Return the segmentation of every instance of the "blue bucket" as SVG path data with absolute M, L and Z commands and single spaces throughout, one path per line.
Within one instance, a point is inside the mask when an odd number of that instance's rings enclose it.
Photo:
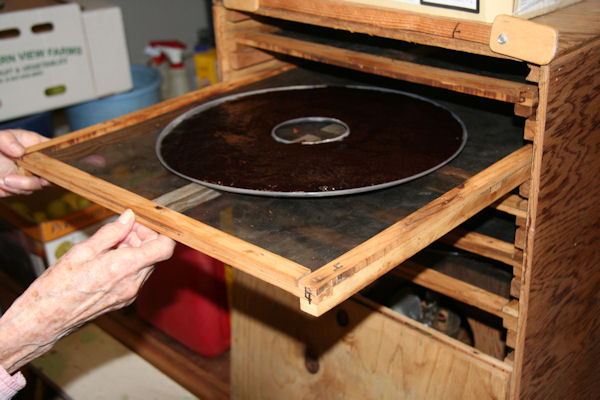
M 117 117 L 155 104 L 160 101 L 160 91 L 161 77 L 159 72 L 152 68 L 144 66 L 131 64 L 131 69 L 133 88 L 129 91 L 79 104 L 65 109 L 71 130 L 78 130 L 88 126 L 103 122 Z
M 53 129 L 52 112 L 48 111 L 21 118 L 7 121 L 0 123 L 0 130 L 7 129 L 23 129 L 36 132 L 47 137 L 53 137 Z

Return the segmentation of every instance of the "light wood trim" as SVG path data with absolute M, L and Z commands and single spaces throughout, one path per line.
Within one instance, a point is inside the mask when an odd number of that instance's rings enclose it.
M 281 36 L 266 32 L 245 32 L 236 36 L 237 43 L 283 54 L 338 66 L 407 81 L 456 91 L 508 102 L 515 103 L 530 107 L 537 103 L 537 86 L 516 82 L 417 64 L 408 61 L 396 60 L 386 57 L 363 53 L 356 51 Z
M 527 118 L 531 117 L 535 115 L 535 109 L 538 105 L 536 104 L 530 106 L 526 106 L 521 104 L 515 104 L 514 111 L 515 115 L 518 116 L 522 117 Z
M 505 197 L 499 201 L 493 204 L 492 207 L 496 209 L 507 213 L 513 215 L 518 218 L 527 218 L 527 209 L 528 205 L 527 200 L 517 195 L 512 195 L 512 194 Z
M 442 294 L 502 318 L 512 316 L 504 311 L 510 300 L 503 297 L 487 291 L 458 279 L 453 278 L 447 275 L 409 260 L 392 270 L 390 273 L 404 279 Z
M 519 186 L 519 195 L 522 197 L 529 199 L 531 195 L 531 180 L 528 180 Z
M 468 180 L 462 185 L 452 190 L 343 255 L 301 279 L 300 284 L 307 294 L 301 300 L 301 308 L 310 314 L 319 315 L 340 303 L 404 261 L 420 250 L 506 194 L 530 177 L 532 146 L 528 145 L 501 160 Z
M 513 267 L 513 276 L 518 279 L 521 279 L 522 277 L 522 265 L 518 267 L 516 266 Z
M 498 15 L 494 20 L 490 35 L 490 48 L 495 52 L 539 65 L 544 65 L 549 63 L 555 56 L 558 46 L 558 31 L 553 27 L 523 19 L 506 15 Z
M 309 269 L 237 238 L 156 203 L 52 158 L 40 152 L 33 152 L 25 156 L 17 162 L 31 172 L 84 197 L 119 214 L 129 207 L 134 211 L 139 222 L 188 246 L 220 260 L 249 274 L 270 283 L 299 297 L 305 295 L 296 282 L 308 273 Z
M 520 266 L 522 263 L 522 256 L 520 251 L 516 249 L 514 244 L 510 243 L 485 235 L 475 232 L 471 232 L 458 228 L 443 236 L 440 241 L 466 251 L 477 254 L 490 259 L 496 260 L 511 266 Z
M 516 346 L 517 335 L 515 331 L 509 330 L 507 330 L 506 339 L 506 345 L 514 349 Z
M 520 226 L 516 229 L 515 238 L 515 247 L 520 248 L 518 249 L 523 249 L 525 248 L 527 232 L 526 234 L 526 229 L 524 226 Z
M 503 326 L 508 329 L 516 332 L 518 323 L 519 308 L 519 304 L 518 300 L 513 299 L 504 306 L 502 310 L 504 315 L 503 316 Z
M 525 120 L 524 135 L 524 139 L 526 140 L 533 141 L 535 136 L 537 135 L 538 124 L 535 117 L 531 117 Z
M 510 291 L 510 295 L 513 297 L 517 298 L 521 298 L 521 296 L 522 278 L 518 278 L 515 276 L 511 281 Z

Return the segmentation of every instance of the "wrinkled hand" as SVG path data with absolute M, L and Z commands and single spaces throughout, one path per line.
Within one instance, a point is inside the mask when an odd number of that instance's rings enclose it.
M 77 244 L 42 275 L 18 298 L 0 320 L 0 361 L 7 371 L 13 372 L 24 364 L 49 350 L 56 341 L 74 329 L 102 314 L 128 305 L 134 301 L 139 289 L 151 272 L 155 263 L 167 259 L 172 255 L 174 244 L 172 240 L 135 222 L 133 212 L 127 210 L 117 220 L 102 227 L 92 237 L 81 243 Z
M 11 129 L 9 130 L 0 130 L 0 197 L 4 197 L 17 194 L 28 194 L 49 184 L 46 180 L 31 176 L 17 175 L 16 166 L 13 159 L 23 156 L 26 147 L 46 141 L 46 138 L 34 132 L 18 129 Z

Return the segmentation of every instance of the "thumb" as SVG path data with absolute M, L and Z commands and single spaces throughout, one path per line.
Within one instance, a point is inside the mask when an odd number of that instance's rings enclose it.
M 7 135 L 0 138 L 0 146 L 1 152 L 10 158 L 17 158 L 23 155 L 25 151 L 25 147 L 12 135 Z
M 86 246 L 90 248 L 95 255 L 100 254 L 122 242 L 127 237 L 131 231 L 135 221 L 135 216 L 132 210 L 128 209 L 122 213 L 116 221 L 107 224 L 102 227 L 93 235 L 84 242 Z

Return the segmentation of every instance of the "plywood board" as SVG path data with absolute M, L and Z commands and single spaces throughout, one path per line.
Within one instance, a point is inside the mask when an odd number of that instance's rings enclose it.
M 479 353 L 457 341 L 416 323 L 387 309 L 373 310 L 368 304 L 350 300 L 318 319 L 308 318 L 294 310 L 294 299 L 253 279 L 236 274 L 236 284 L 234 294 L 232 360 L 232 399 L 296 399 L 315 398 L 338 399 L 394 399 L 403 398 L 426 399 L 502 399 L 506 397 L 511 369 L 507 364 Z

